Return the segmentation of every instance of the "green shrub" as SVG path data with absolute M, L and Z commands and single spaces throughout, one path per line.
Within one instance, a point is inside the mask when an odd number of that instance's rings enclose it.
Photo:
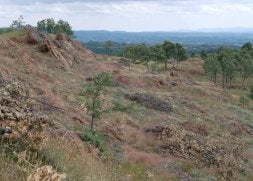
M 125 105 L 120 102 L 116 101 L 113 102 L 112 110 L 115 111 L 124 112 L 128 112 L 129 113 L 134 111 L 134 105 L 132 104 Z
M 82 140 L 91 144 L 97 147 L 102 153 L 106 152 L 106 148 L 105 139 L 104 135 L 99 132 L 94 130 L 93 131 L 89 130 L 91 129 L 85 128 L 81 136 L 81 138 Z
M 115 101 L 114 103 L 113 101 L 113 109 L 112 107 L 113 111 L 116 111 L 123 112 L 127 111 L 128 108 L 129 107 L 122 104 L 119 102 Z
M 245 96 L 241 96 L 240 99 L 241 100 L 239 100 L 243 107 L 248 106 L 249 105 L 249 101 L 251 101 Z
M 253 85 L 250 89 L 250 98 L 253 99 Z

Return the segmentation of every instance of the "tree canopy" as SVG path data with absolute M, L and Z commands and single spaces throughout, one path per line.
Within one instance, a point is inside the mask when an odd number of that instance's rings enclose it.
M 243 84 L 249 77 L 253 76 L 253 47 L 251 43 L 245 43 L 239 50 L 233 49 L 226 47 L 221 47 L 217 52 L 207 55 L 207 57 L 204 61 L 204 68 L 205 72 L 209 75 L 214 82 L 215 83 L 217 83 L 217 77 L 220 75 L 223 88 L 224 88 L 228 85 L 231 85 L 233 80 L 237 78 L 241 78 Z
M 47 18 L 49 19 L 44 19 L 38 22 L 37 25 L 37 29 L 42 32 L 55 34 L 59 33 L 63 33 L 67 35 L 72 36 L 73 34 L 72 28 L 68 22 L 60 19 L 59 21 L 55 22 L 56 21 L 52 18 Z
M 158 44 L 150 46 L 149 46 L 145 44 L 136 44 L 127 46 L 123 51 L 122 56 L 133 60 L 133 63 L 142 63 L 146 65 L 148 65 L 150 61 L 153 61 L 160 64 L 160 63 L 164 63 L 165 70 L 167 70 L 168 66 L 168 62 L 169 60 L 173 60 L 177 62 L 178 65 L 178 61 L 179 62 L 187 59 L 185 48 L 180 44 L 179 43 L 175 43 L 175 44 L 169 41 L 166 41 L 162 44 Z
M 111 74 L 107 73 L 100 73 L 102 74 L 98 74 L 90 83 L 86 84 L 82 93 L 81 94 L 82 97 L 84 97 L 84 104 L 86 108 L 87 113 L 91 116 L 91 121 L 90 128 L 92 132 L 94 128 L 94 121 L 100 119 L 103 111 L 102 110 L 102 104 L 101 95 L 105 87 L 111 86 L 112 84 L 112 79 Z
M 20 15 L 18 19 L 17 20 L 13 20 L 11 26 L 10 24 L 10 28 L 15 30 L 19 30 L 23 28 L 24 28 L 25 24 L 23 15 Z

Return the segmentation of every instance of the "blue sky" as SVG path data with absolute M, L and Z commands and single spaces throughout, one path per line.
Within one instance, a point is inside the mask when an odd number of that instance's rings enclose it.
M 185 30 L 195 30 L 209 28 L 220 28 L 243 27 L 253 27 L 253 0 L 152 0 L 68 0 L 0 0 L 0 26 L 8 26 L 14 18 L 16 20 L 18 16 L 22 14 L 24 17 L 26 22 L 33 25 L 38 21 L 45 18 L 52 17 L 56 19 L 60 18 L 69 21 L 72 26 L 75 30 L 102 30 L 100 29 L 111 30 L 138 31 L 162 31 Z

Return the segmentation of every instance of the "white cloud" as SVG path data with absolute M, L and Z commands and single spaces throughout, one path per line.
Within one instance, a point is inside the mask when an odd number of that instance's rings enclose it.
M 52 17 L 56 19 L 63 19 L 69 21 L 75 29 L 101 29 L 118 30 L 139 31 L 150 30 L 148 31 L 159 30 L 193 29 L 204 28 L 210 28 L 219 27 L 223 28 L 230 27 L 253 27 L 253 21 L 247 21 L 253 18 L 253 1 L 247 0 L 161 0 L 151 1 L 143 0 L 60 0 L 56 1 L 46 0 L 40 0 L 34 1 L 30 0 L 26 1 L 22 0 L 0 0 L 0 26 L 7 26 L 10 24 L 11 20 L 17 18 L 20 14 L 24 15 L 26 22 L 35 25 L 38 20 L 45 18 Z

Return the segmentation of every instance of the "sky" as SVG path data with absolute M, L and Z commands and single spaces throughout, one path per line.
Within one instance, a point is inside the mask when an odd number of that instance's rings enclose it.
M 220 29 L 236 27 L 253 27 L 253 0 L 0 0 L 0 27 L 5 27 L 10 25 L 12 20 L 17 19 L 19 15 L 23 15 L 24 19 L 27 24 L 35 25 L 40 20 L 47 18 L 62 19 L 68 21 L 75 30 L 99 30 L 122 31 L 168 31 L 191 30 L 207 29 L 220 28 Z

